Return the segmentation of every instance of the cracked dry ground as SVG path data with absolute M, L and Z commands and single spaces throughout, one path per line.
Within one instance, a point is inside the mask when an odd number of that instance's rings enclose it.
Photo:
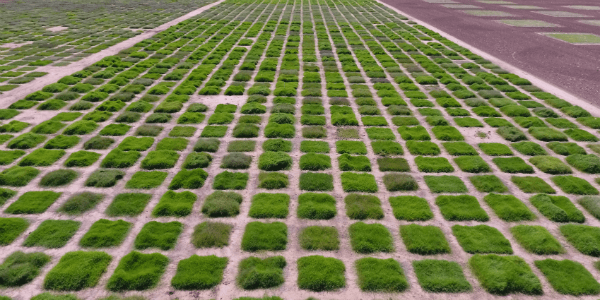
M 6 299 L 312 299 L 441 299 L 492 299 L 506 294 L 515 299 L 574 298 L 591 299 L 600 292 L 595 257 L 600 256 L 600 199 L 598 195 L 600 166 L 599 120 L 586 110 L 550 94 L 375 1 L 280 1 L 264 2 L 227 0 L 188 20 L 52 84 L 0 109 L 1 153 L 0 282 Z

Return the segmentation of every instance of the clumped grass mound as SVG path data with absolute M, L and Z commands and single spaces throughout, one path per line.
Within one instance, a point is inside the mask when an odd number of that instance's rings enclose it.
M 375 178 L 373 175 L 366 173 L 359 173 L 345 172 L 341 174 L 342 186 L 345 192 L 368 192 L 373 193 L 378 191 L 378 189 Z
M 123 178 L 126 173 L 120 170 L 104 169 L 98 169 L 91 174 L 85 182 L 85 186 L 92 187 L 111 187 L 115 185 L 117 181 Z
M 288 194 L 284 194 L 280 193 L 276 194 L 264 193 L 260 193 L 253 196 L 252 201 L 249 212 L 249 216 L 255 218 L 286 218 L 288 214 L 289 209 L 288 209 L 290 198 Z
M 467 192 L 467 188 L 463 182 L 459 177 L 453 176 L 443 175 L 445 176 L 424 176 L 425 182 L 430 189 L 434 193 L 462 193 Z
M 60 169 L 58 170 L 52 171 L 48 173 L 43 177 L 40 182 L 40 186 L 47 187 L 61 186 L 69 184 L 73 180 L 78 177 L 79 174 L 75 171 L 71 170 Z
M 156 286 L 161 276 L 164 272 L 169 261 L 167 257 L 159 253 L 145 254 L 133 251 L 122 258 L 113 274 L 109 279 L 106 289 L 113 291 L 142 290 L 146 290 Z
M 337 259 L 315 255 L 313 256 L 308 256 L 298 259 L 298 281 L 297 283 L 300 289 L 308 290 L 317 292 L 324 291 L 333 291 L 345 287 L 346 285 L 345 273 L 346 269 L 342 261 Z
M 582 223 L 586 220 L 584 216 L 567 197 L 561 196 L 552 196 L 541 194 L 530 198 L 531 203 L 547 218 L 555 222 L 571 222 Z
M 588 196 L 578 199 L 578 203 L 583 207 L 592 215 L 598 219 L 600 219 L 600 197 Z
M 5 213 L 16 214 L 39 214 L 44 212 L 59 198 L 62 193 L 60 193 L 49 191 L 37 191 L 33 192 L 27 192 L 22 195 L 5 210 Z
M 484 222 L 489 220 L 487 213 L 483 210 L 475 197 L 468 195 L 461 195 L 459 196 L 438 196 L 436 199 L 436 205 L 438 205 L 444 218 L 449 221 L 463 221 L 472 220 Z
M 528 295 L 540 295 L 543 293 L 541 284 L 539 280 L 528 265 L 522 258 L 515 256 L 500 256 L 492 254 L 488 255 L 475 255 L 469 259 L 469 264 L 472 269 L 474 274 L 478 279 L 485 290 L 491 294 L 500 295 L 507 295 L 513 293 L 520 293 Z
M 329 174 L 321 173 L 315 173 L 309 172 L 307 173 L 302 173 L 300 176 L 300 181 L 299 185 L 301 190 L 310 191 L 329 191 L 333 190 L 333 176 Z
M 401 292 L 408 288 L 409 285 L 407 281 L 402 268 L 398 262 L 393 259 L 362 258 L 356 261 L 355 264 L 358 275 L 358 284 L 362 291 L 377 292 Z
M 252 256 L 241 261 L 238 268 L 238 274 L 236 281 L 241 288 L 248 290 L 272 288 L 280 285 L 284 283 L 283 269 L 286 265 L 285 257 L 278 256 L 262 259 Z
M 537 217 L 529 210 L 525 204 L 518 199 L 512 195 L 501 195 L 492 193 L 484 197 L 484 201 L 488 204 L 501 219 L 505 221 L 510 222 L 533 220 Z
M 186 191 L 178 193 L 171 191 L 167 191 L 161 198 L 159 202 L 155 207 L 152 212 L 153 216 L 170 216 L 183 217 L 191 214 L 192 207 L 197 198 L 195 194 L 191 192 Z
M 51 259 L 51 257 L 41 252 L 25 253 L 18 251 L 9 255 L 0 266 L 0 287 L 6 288 L 22 286 L 30 282 L 38 276 L 41 270 Z
M 493 175 L 481 175 L 477 176 L 472 176 L 468 178 L 471 182 L 479 192 L 503 193 L 509 190 L 504 184 L 497 176 Z
M 311 193 L 303 193 L 298 198 L 298 206 L 297 213 L 299 218 L 310 219 L 330 219 L 336 216 L 337 212 L 336 205 L 336 199 L 332 196 L 327 194 Z
M 583 295 L 596 295 L 600 293 L 600 284 L 596 281 L 592 275 L 584 266 L 577 262 L 569 260 L 561 260 L 547 259 L 545 260 L 535 261 L 535 265 L 546 277 L 554 289 L 561 294 L 578 296 Z
M 554 183 L 566 193 L 570 194 L 583 195 L 598 195 L 599 193 L 597 189 L 584 179 L 572 176 L 555 176 L 551 178 Z
M 247 173 L 238 173 L 225 171 L 215 176 L 213 184 L 213 188 L 217 190 L 226 190 L 230 189 L 235 190 L 240 190 L 245 189 L 249 177 Z
M 117 195 L 114 199 L 112 203 L 108 206 L 105 213 L 109 216 L 115 217 L 118 216 L 137 216 L 142 212 L 152 196 L 151 194 L 135 193 L 123 193 Z
M 173 178 L 168 188 L 174 190 L 182 188 L 187 189 L 196 189 L 202 187 L 205 181 L 208 176 L 208 173 L 202 169 L 194 169 L 190 170 L 182 170 L 177 173 Z
M 228 192 L 216 191 L 205 199 L 202 209 L 202 213 L 203 213 L 210 217 L 230 217 L 235 216 L 239 214 L 240 205 L 243 199 L 241 195 L 233 192 Z
M 57 291 L 78 291 L 87 288 L 95 287 L 103 273 L 105 272 L 109 264 L 112 260 L 111 256 L 103 252 L 90 251 L 90 252 L 81 251 L 67 252 L 60 260 L 58 264 L 47 274 L 44 283 L 44 288 Z
M 24 167 L 14 166 L 0 172 L 0 185 L 10 186 L 17 187 L 25 186 L 26 185 L 39 174 L 39 170 L 32 167 Z
M 362 220 L 367 219 L 382 219 L 384 215 L 381 207 L 381 203 L 380 199 L 375 196 L 368 195 L 354 194 L 350 194 L 345 197 L 344 201 L 346 205 L 346 212 L 349 218 L 354 219 Z
M 171 284 L 175 289 L 182 290 L 202 290 L 209 289 L 217 285 L 222 281 L 224 270 L 228 263 L 228 258 L 218 257 L 214 255 L 208 256 L 202 256 L 192 255 L 191 257 L 180 261 L 177 266 L 177 270 L 175 276 L 171 279 Z
M 470 291 L 472 288 L 470 284 L 465 277 L 462 268 L 458 263 L 449 261 L 426 259 L 427 260 L 413 261 L 412 264 L 414 269 L 419 283 L 425 291 L 437 293 L 458 293 Z

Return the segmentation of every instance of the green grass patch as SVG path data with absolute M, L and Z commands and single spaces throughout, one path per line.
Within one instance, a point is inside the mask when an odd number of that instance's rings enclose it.
M 222 159 L 222 162 L 220 166 L 221 168 L 232 169 L 247 169 L 249 168 L 252 161 L 252 157 L 248 155 L 241 153 L 236 152 L 225 155 Z
M 183 225 L 179 222 L 172 222 L 164 223 L 152 221 L 145 224 L 137 236 L 134 242 L 135 249 L 142 250 L 152 248 L 157 248 L 166 251 L 172 249 L 175 245 L 179 236 L 183 229 Z
M 129 189 L 151 189 L 160 186 L 168 174 L 167 172 L 151 171 L 147 172 L 141 171 L 135 173 L 129 181 L 127 182 L 125 187 Z
M 166 150 L 181 151 L 186 149 L 188 142 L 188 140 L 184 138 L 162 138 L 158 143 L 156 147 L 156 150 Z
M 467 192 L 467 188 L 463 182 L 459 177 L 446 175 L 442 176 L 429 176 L 424 176 L 425 182 L 430 189 L 434 193 L 462 193 Z
M 358 253 L 365 254 L 379 252 L 390 252 L 394 251 L 392 236 L 391 235 L 387 228 L 380 224 L 366 224 L 362 222 L 353 223 L 349 228 L 350 241 L 353 250 Z
M 10 244 L 22 233 L 29 227 L 29 223 L 26 219 L 18 218 L 0 218 L 0 245 L 5 246 Z
M 585 155 L 586 153 L 585 149 L 575 143 L 574 143 L 551 142 L 546 144 L 546 146 L 557 154 L 566 156 L 570 155 L 579 154 Z
M 325 220 L 330 219 L 336 216 L 337 212 L 336 207 L 336 202 L 335 198 L 330 195 L 326 194 L 314 193 L 303 193 L 298 198 L 298 208 L 297 213 L 299 218 L 308 219 L 320 219 Z
M 62 256 L 58 264 L 51 270 L 47 274 L 44 281 L 44 288 L 49 290 L 62 291 L 78 291 L 87 288 L 95 287 L 111 261 L 112 257 L 106 253 L 93 251 L 88 252 L 82 251 L 69 252 Z
M 284 223 L 278 222 L 269 223 L 255 222 L 251 222 L 246 225 L 241 246 L 244 251 L 254 252 L 264 250 L 272 251 L 285 250 L 287 245 L 287 227 Z
M 140 290 L 147 290 L 157 285 L 168 264 L 169 260 L 166 256 L 158 253 L 144 254 L 134 251 L 124 256 L 119 263 L 113 274 L 109 279 L 107 285 L 107 289 L 113 291 Z
M 202 213 L 210 217 L 230 217 L 235 216 L 239 214 L 240 206 L 243 199 L 241 195 L 233 192 L 229 192 L 215 191 L 210 195 L 206 198 L 202 208 Z
M 410 153 L 414 155 L 437 155 L 441 153 L 441 151 L 439 147 L 435 143 L 427 141 L 414 141 L 411 140 L 407 141 L 406 146 Z
M 21 166 L 50 166 L 62 157 L 66 152 L 63 150 L 50 150 L 41 148 L 33 151 L 22 159 L 18 164 Z
M 339 250 L 339 243 L 338 232 L 335 227 L 317 226 L 310 226 L 302 229 L 299 235 L 299 242 L 302 249 L 309 250 L 321 250 L 330 251 Z
M 345 287 L 346 285 L 345 273 L 346 269 L 342 261 L 334 258 L 319 256 L 315 255 L 313 256 L 308 256 L 298 259 L 298 279 L 297 283 L 300 289 L 308 290 L 317 292 L 324 291 L 333 291 Z
M 291 168 L 292 162 L 292 158 L 287 154 L 283 152 L 266 152 L 261 154 L 259 158 L 258 164 L 258 168 L 262 170 L 268 171 L 272 171 L 287 170 Z
M 539 280 L 524 260 L 517 256 L 500 256 L 491 254 L 489 255 L 475 255 L 469 259 L 469 264 L 472 269 L 474 274 L 478 279 L 485 290 L 491 294 L 500 295 L 507 295 L 513 293 L 520 293 L 528 295 L 540 295 L 543 293 L 541 284 Z
M 471 220 L 483 222 L 490 220 L 487 213 L 483 210 L 475 197 L 468 195 L 462 195 L 458 196 L 438 196 L 435 202 L 439 207 L 444 218 L 449 221 L 464 221 Z
M 497 157 L 492 159 L 492 160 L 499 168 L 502 172 L 511 173 L 522 173 L 529 174 L 534 173 L 534 168 L 529 165 L 520 157 L 506 157 L 508 158 L 501 157 Z
M 93 224 L 85 235 L 80 239 L 79 246 L 87 248 L 103 248 L 119 246 L 124 240 L 132 226 L 131 223 L 120 220 L 112 221 L 104 219 L 100 219 Z
M 512 254 L 513 252 L 510 242 L 496 228 L 485 225 L 470 226 L 452 225 L 452 231 L 464 251 L 471 254 L 486 253 Z
M 371 143 L 371 145 L 375 154 L 378 155 L 384 156 L 391 155 L 402 155 L 404 152 L 401 145 L 399 143 L 391 141 L 375 141 Z
M 535 215 L 528 209 L 526 205 L 514 196 L 512 195 L 505 195 L 495 194 L 491 193 L 484 197 L 484 201 L 491 207 L 498 216 L 501 219 L 508 222 L 522 221 L 527 220 L 532 220 L 536 219 Z
M 400 226 L 400 233 L 403 241 L 408 251 L 412 253 L 423 255 L 431 255 L 447 253 L 451 252 L 450 247 L 444 235 L 438 226 L 424 226 L 413 224 L 410 225 L 404 225 Z
M 17 287 L 22 286 L 34 280 L 39 274 L 41 270 L 46 264 L 50 262 L 51 257 L 41 252 L 25 253 L 18 251 L 9 255 L 0 266 L 0 286 L 4 288 Z M 6 299 L 12 299 L 7 297 L 6 297 Z
M 58 135 L 47 142 L 44 146 L 45 149 L 67 149 L 71 148 L 77 144 L 78 144 L 81 139 L 80 138 L 76 136 L 72 136 Z
M 299 185 L 301 190 L 312 191 L 329 191 L 333 190 L 333 179 L 332 175 L 323 173 L 315 173 L 309 172 L 307 173 L 302 173 L 300 176 L 300 181 Z
M 78 172 L 71 170 L 60 169 L 58 170 L 52 171 L 46 174 L 40 181 L 39 185 L 43 187 L 50 187 L 67 185 L 72 181 L 78 177 Z
M 500 143 L 481 143 L 477 145 L 479 146 L 479 148 L 486 154 L 492 156 L 509 156 L 513 155 L 513 153 L 508 146 L 505 145 Z
M 179 154 L 177 152 L 170 150 L 157 150 L 155 151 L 150 151 L 146 157 L 141 163 L 141 167 L 148 170 L 159 169 L 166 169 L 173 168 L 179 158 Z
M 134 151 L 123 151 L 119 149 L 115 149 L 108 153 L 101 163 L 101 167 L 106 168 L 127 168 L 133 166 L 141 156 L 140 152 Z
M 262 147 L 264 151 L 283 152 L 292 152 L 292 145 L 291 141 L 280 139 L 268 139 L 267 141 L 263 142 Z M 315 147 L 321 149 L 323 146 L 323 144 L 327 144 L 327 148 L 326 152 L 329 152 L 329 147 L 326 142 L 306 141 L 301 141 L 301 149 L 305 145 L 310 148 Z M 323 152 L 321 151 L 308 151 L 300 150 L 306 152 Z
M 65 214 L 74 216 L 82 214 L 94 208 L 103 200 L 105 195 L 97 193 L 86 192 L 82 192 L 73 195 L 64 203 L 61 206 L 57 211 Z
M 183 217 L 187 216 L 191 213 L 193 204 L 196 200 L 196 195 L 193 193 L 187 191 L 178 193 L 171 191 L 167 191 L 161 198 L 159 202 L 153 210 L 152 215 L 155 216 L 168 216 Z
M 8 165 L 12 163 L 17 159 L 25 154 L 27 152 L 20 150 L 0 150 L 0 165 Z
M 95 136 L 89 140 L 84 143 L 84 149 L 88 150 L 92 149 L 96 150 L 100 150 L 109 148 L 114 142 L 114 139 L 106 137 Z
M 342 154 L 348 154 L 363 155 L 367 154 L 367 150 L 365 145 L 363 142 L 357 141 L 337 141 L 336 143 L 336 147 L 337 153 Z
M 224 270 L 228 262 L 228 258 L 218 257 L 214 255 L 208 256 L 202 256 L 192 255 L 191 257 L 180 261 L 177 266 L 177 270 L 175 275 L 171 281 L 171 285 L 178 290 L 204 290 L 212 288 L 218 285 L 223 279 Z
M 358 284 L 362 291 L 375 292 L 400 292 L 406 290 L 409 285 L 405 276 L 402 268 L 398 262 L 393 259 L 362 258 L 356 261 L 355 264 L 358 275 Z
M 194 189 L 202 187 L 205 181 L 208 176 L 207 172 L 201 169 L 194 169 L 190 170 L 182 170 L 177 173 L 169 185 L 169 189 L 175 190 L 180 188 L 189 189 Z
M 541 194 L 530 198 L 531 203 L 545 216 L 549 219 L 555 222 L 571 222 L 582 223 L 586 220 L 584 216 L 567 197 L 561 196 L 550 196 L 545 194 Z
M 186 158 L 183 164 L 183 168 L 188 169 L 204 168 L 209 166 L 213 158 L 210 154 L 203 152 L 197 153 L 199 152 L 191 152 Z
M 478 153 L 472 146 L 465 142 L 444 142 L 443 144 L 442 142 L 443 147 L 447 150 L 450 155 L 457 156 L 474 155 L 478 155 Z
M 117 181 L 123 178 L 126 173 L 120 170 L 102 169 L 98 169 L 91 174 L 85 182 L 85 186 L 92 187 L 111 187 L 115 185 Z
M 105 212 L 108 216 L 114 217 L 121 216 L 136 216 L 142 213 L 144 209 L 150 200 L 152 196 L 151 194 L 135 193 L 121 193 L 116 196 L 112 202 L 107 208 Z
M 531 156 L 546 155 L 547 155 L 547 153 L 538 143 L 525 141 L 523 142 L 512 143 L 511 146 L 517 150 L 519 152 L 525 155 Z
M 479 175 L 477 176 L 472 176 L 468 178 L 471 182 L 479 192 L 498 193 L 503 193 L 509 190 L 504 184 L 497 176 L 493 175 Z
M 207 248 L 216 247 L 220 248 L 229 245 L 229 237 L 232 230 L 233 226 L 228 224 L 216 222 L 203 222 L 196 226 L 192 235 L 191 239 L 191 243 L 197 248 Z
M 278 194 L 260 193 L 253 196 L 252 201 L 249 212 L 249 216 L 253 218 L 286 218 L 289 211 L 288 207 L 289 207 L 290 198 L 288 194 L 284 194 L 280 193 Z
M 511 181 L 521 190 L 526 193 L 542 193 L 555 194 L 556 192 L 552 187 L 541 178 L 532 176 L 519 177 L 517 176 L 512 176 Z
M 247 182 L 249 177 L 247 173 L 241 173 L 231 172 L 225 171 L 215 176 L 213 184 L 213 188 L 217 190 L 225 190 L 229 189 L 236 190 L 242 190 L 246 188 Z
M 32 192 L 27 192 L 20 196 L 18 199 L 5 209 L 5 213 L 14 214 L 39 214 L 44 212 L 59 198 L 62 193 L 60 193 L 49 191 L 30 191 Z
M 382 219 L 384 215 L 381 206 L 381 201 L 375 196 L 356 194 L 350 194 L 345 197 L 344 201 L 346 205 L 346 212 L 348 217 L 352 219 L 364 220 L 365 219 Z
M 472 288 L 470 284 L 465 277 L 462 268 L 458 263 L 444 260 L 436 260 L 426 259 L 428 260 L 414 261 L 412 262 L 418 281 L 421 286 L 425 291 L 437 293 L 458 293 L 470 291 Z
M 458 157 L 454 159 L 454 160 L 461 170 L 465 172 L 474 173 L 490 172 L 492 170 L 489 166 L 481 157 L 477 156 L 461 156 L 463 157 Z
M 45 220 L 40 224 L 36 230 L 29 234 L 23 245 L 28 247 L 62 248 L 70 240 L 79 228 L 81 224 L 80 222 L 67 220 Z
M 582 225 L 569 224 L 560 226 L 560 230 L 563 235 L 570 244 L 574 246 L 577 250 L 584 254 L 595 257 L 600 257 L 600 228 L 592 226 Z
M 578 199 L 578 203 L 583 207 L 592 215 L 598 219 L 600 219 L 600 197 L 588 196 Z
M 554 289 L 561 294 L 578 296 L 583 295 L 597 295 L 600 291 L 600 284 L 596 281 L 592 275 L 584 266 L 577 262 L 569 260 L 563 260 L 545 259 L 547 260 L 535 261 L 534 263 L 546 277 Z
M 530 158 L 529 161 L 538 168 L 542 171 L 549 174 L 568 174 L 572 173 L 571 168 L 565 164 L 558 158 L 550 156 L 544 156 L 538 156 Z
M 345 171 L 362 171 L 366 172 L 371 171 L 371 167 L 369 159 L 365 156 L 352 156 L 348 154 L 343 154 L 338 157 L 338 162 L 340 170 Z
M 599 194 L 598 190 L 585 180 L 577 177 L 571 176 L 555 176 L 550 179 L 558 186 L 558 187 L 566 193 L 570 194 L 583 195 L 595 195 Z
M 566 161 L 571 165 L 577 169 L 583 172 L 592 174 L 596 174 L 600 173 L 600 158 L 593 154 L 583 155 L 585 154 L 576 154 L 567 156 Z
M 540 255 L 552 255 L 564 253 L 564 249 L 558 241 L 546 228 L 539 226 L 518 225 L 509 229 L 519 244 L 526 250 L 532 253 Z
M 32 167 L 26 167 L 14 166 L 0 172 L 0 185 L 3 185 L 17 187 L 25 186 L 34 178 L 38 175 L 40 171 Z
M 398 131 L 403 139 L 406 140 L 417 140 L 428 141 L 432 139 L 426 129 L 422 126 L 418 126 L 409 127 L 405 126 L 398 127 Z
M 285 257 L 281 256 L 276 256 L 263 259 L 252 257 L 247 258 L 241 261 L 238 268 L 238 274 L 236 281 L 239 286 L 246 290 L 263 289 L 272 288 L 280 285 L 284 283 L 283 270 L 286 265 Z

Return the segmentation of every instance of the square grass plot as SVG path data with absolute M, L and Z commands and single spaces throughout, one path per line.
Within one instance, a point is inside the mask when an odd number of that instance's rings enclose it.
M 514 154 L 510 148 L 506 145 L 499 143 L 480 143 L 478 145 L 483 152 L 488 155 L 493 156 L 511 156 Z
M 204 290 L 212 288 L 218 285 L 222 281 L 224 270 L 228 263 L 228 258 L 222 257 L 218 257 L 214 255 L 208 256 L 201 256 L 193 255 L 189 258 L 178 261 L 176 275 L 171 279 L 171 285 L 178 290 Z
M 238 268 L 238 274 L 236 281 L 239 286 L 246 290 L 263 289 L 272 288 L 280 285 L 284 283 L 283 270 L 286 265 L 286 262 L 283 256 L 276 256 L 274 257 L 270 257 L 263 259 L 255 257 L 250 257 L 241 261 Z
M 437 173 L 444 173 L 453 172 L 454 168 L 445 157 L 426 157 L 420 156 L 415 158 L 415 162 L 420 172 Z
M 464 221 L 471 220 L 483 222 L 490 220 L 487 213 L 483 210 L 475 197 L 468 195 L 461 195 L 457 196 L 438 196 L 436 199 L 436 203 L 440 208 L 442 214 L 447 221 Z
M 488 192 L 503 193 L 509 190 L 504 184 L 497 176 L 493 175 L 480 175 L 478 176 L 472 176 L 468 178 L 471 182 L 479 192 Z
M 157 248 L 166 251 L 172 249 L 175 245 L 179 236 L 183 229 L 183 225 L 179 222 L 159 223 L 161 222 L 152 221 L 145 224 L 136 238 L 134 243 L 135 249 L 141 250 L 151 248 Z
M 297 284 L 300 289 L 314 291 L 316 292 L 337 290 L 346 286 L 346 282 L 345 273 L 346 269 L 342 261 L 334 258 L 319 256 L 318 255 L 299 258 L 297 262 L 298 266 L 298 280 Z
M 517 256 L 502 256 L 492 254 L 488 255 L 475 255 L 469 259 L 469 264 L 478 280 L 486 291 L 495 295 L 506 295 L 516 293 L 520 293 L 528 295 L 540 295 L 543 293 L 541 283 L 529 266 L 523 259 Z
M 574 246 L 578 251 L 584 254 L 595 257 L 600 257 L 600 228 L 592 226 L 582 225 L 568 224 L 560 226 L 560 231 L 570 244 Z
M 577 209 L 571 200 L 564 196 L 552 196 L 544 194 L 540 194 L 530 198 L 531 203 L 547 218 L 555 222 L 565 222 L 584 223 L 585 218 L 581 211 Z
M 547 255 L 560 254 L 566 252 L 559 242 L 546 228 L 539 226 L 518 225 L 509 229 L 519 244 L 527 251 L 539 255 Z
M 197 248 L 210 248 L 214 247 L 219 248 L 229 245 L 229 240 L 230 236 L 233 226 L 228 224 L 217 222 L 203 222 L 196 226 L 192 235 L 191 239 L 191 243 Z
M 62 256 L 58 264 L 48 272 L 44 281 L 44 288 L 49 290 L 60 291 L 78 291 L 87 288 L 95 287 L 103 274 L 112 260 L 111 256 L 103 252 L 95 251 L 75 251 L 69 252 Z
M 26 219 L 20 218 L 0 218 L 0 245 L 5 246 L 10 244 L 22 233 L 29 227 L 29 223 Z
M 364 254 L 380 252 L 391 252 L 394 250 L 392 237 L 387 228 L 380 224 L 366 224 L 362 222 L 353 223 L 349 228 L 350 241 L 353 250 L 358 253 Z
M 142 213 L 149 201 L 152 196 L 151 194 L 135 193 L 123 193 L 117 195 L 114 199 L 112 203 L 108 206 L 105 213 L 109 216 L 113 217 L 120 216 L 136 216 Z
M 346 205 L 346 212 L 348 217 L 352 219 L 364 220 L 365 219 L 382 219 L 384 215 L 381 206 L 381 201 L 375 196 L 356 194 L 350 194 L 345 197 L 344 201 Z
M 193 169 L 191 170 L 182 170 L 177 173 L 173 178 L 168 188 L 172 190 L 176 190 L 181 188 L 188 189 L 196 189 L 202 187 L 205 181 L 208 176 L 208 173 L 202 169 Z
M 558 186 L 558 187 L 566 193 L 570 194 L 581 195 L 598 195 L 599 193 L 597 189 L 584 179 L 572 176 L 555 176 L 550 179 Z
M 191 214 L 193 204 L 196 200 L 197 196 L 193 193 L 187 191 L 178 193 L 171 191 L 167 191 L 161 198 L 159 202 L 153 210 L 152 215 L 155 216 L 168 216 L 183 217 Z
M 62 150 L 37 149 L 32 152 L 26 156 L 19 162 L 19 166 L 50 166 L 62 157 L 66 152 Z
M 577 262 L 569 260 L 561 260 L 547 259 L 545 260 L 539 260 L 534 262 L 536 267 L 544 274 L 554 289 L 561 294 L 566 295 L 580 296 L 581 295 L 597 295 L 600 291 L 600 285 L 594 278 L 590 272 L 581 264 Z
M 241 173 L 225 171 L 215 176 L 213 184 L 213 188 L 217 190 L 229 190 L 227 189 L 236 190 L 241 190 L 245 189 L 247 184 L 248 178 L 248 173 Z
M 118 246 L 123 242 L 132 225 L 131 223 L 120 220 L 112 221 L 104 219 L 100 219 L 93 224 L 88 231 L 80 240 L 79 245 L 86 248 L 104 248 Z
M 70 240 L 79 228 L 81 224 L 80 222 L 68 220 L 45 220 L 40 224 L 36 230 L 29 234 L 23 245 L 27 247 L 61 248 Z
M 520 157 L 511 157 L 505 158 L 497 157 L 492 160 L 499 168 L 502 172 L 511 173 L 522 173 L 529 174 L 534 173 L 534 168 L 529 165 Z
M 336 199 L 332 196 L 327 194 L 313 193 L 303 193 L 298 198 L 298 208 L 297 213 L 299 218 L 308 219 L 320 219 L 325 220 L 330 219 L 336 216 L 337 212 L 336 205 Z
M 39 214 L 44 212 L 59 198 L 62 193 L 53 192 L 49 191 L 36 191 L 32 192 L 27 192 L 22 195 L 14 202 L 7 208 L 5 209 L 5 213 L 14 214 Z
M 498 216 L 501 219 L 508 222 L 527 221 L 536 219 L 535 215 L 528 209 L 526 205 L 514 196 L 512 195 L 489 194 L 484 197 L 484 201 L 491 207 Z
M 472 288 L 470 284 L 465 277 L 462 268 L 458 263 L 444 260 L 436 260 L 426 259 L 428 260 L 414 261 L 412 262 L 418 281 L 421 286 L 425 291 L 437 293 L 458 293 L 470 291 Z
M 146 157 L 141 163 L 141 167 L 148 170 L 159 169 L 168 169 L 173 168 L 179 158 L 179 154 L 177 152 L 170 150 L 157 150 L 155 151 L 150 151 Z
M 414 141 L 410 140 L 408 141 L 407 141 L 406 145 L 410 153 L 414 155 L 439 155 L 441 152 L 440 148 L 435 143 L 427 141 Z
M 323 173 L 315 173 L 309 172 L 307 173 L 302 173 L 300 176 L 300 180 L 299 184 L 301 190 L 310 191 L 329 191 L 333 190 L 333 179 L 332 175 Z
M 513 252 L 510 242 L 496 228 L 485 225 L 469 226 L 453 225 L 452 231 L 464 251 L 471 254 L 484 253 L 512 254 Z
M 418 184 L 416 180 L 411 176 L 407 174 L 393 173 L 388 173 L 383 176 L 383 181 L 385 186 L 388 191 L 413 191 L 418 189 Z
M 371 171 L 371 165 L 369 159 L 365 156 L 352 156 L 348 154 L 343 154 L 338 157 L 338 163 L 340 170 L 345 171 L 358 171 L 367 172 Z
M 444 142 L 443 144 L 442 142 L 443 147 L 447 150 L 450 155 L 457 156 L 462 156 L 477 155 L 478 153 L 472 146 L 465 142 Z
M 202 212 L 209 217 L 230 217 L 235 216 L 239 214 L 240 206 L 243 199 L 241 195 L 237 193 L 231 192 L 216 191 L 208 196 L 205 200 L 202 208 Z
M 350 154 L 363 155 L 367 154 L 367 150 L 365 145 L 363 142 L 355 141 L 337 141 L 336 143 L 336 147 L 337 153 L 342 154 Z
M 467 188 L 463 182 L 459 177 L 446 175 L 442 176 L 429 176 L 424 176 L 425 182 L 430 189 L 434 193 L 462 193 L 467 192 Z
M 400 233 L 403 241 L 409 252 L 422 255 L 431 255 L 449 253 L 451 252 L 450 247 L 444 235 L 438 226 L 424 226 L 413 224 L 407 225 L 400 226 Z
M 517 176 L 512 176 L 511 181 L 520 189 L 526 193 L 540 193 L 555 194 L 556 192 L 552 187 L 541 178 L 532 176 L 519 177 Z
M 462 171 L 472 173 L 480 173 L 489 172 L 492 170 L 487 163 L 479 156 L 461 156 L 463 157 L 458 157 L 454 159 L 455 162 L 459 167 Z
M 358 284 L 362 291 L 373 292 L 384 292 L 389 293 L 405 291 L 408 287 L 408 284 L 402 268 L 396 260 L 392 259 L 380 259 L 367 257 L 357 260 L 355 264 L 358 275 Z
M 288 209 L 290 198 L 288 194 L 278 193 L 280 194 L 260 193 L 253 196 L 252 201 L 249 212 L 249 216 L 253 218 L 286 218 L 288 214 L 289 209 Z
M 299 242 L 301 247 L 306 250 L 320 250 L 331 251 L 339 249 L 339 243 L 338 232 L 335 227 L 317 226 L 308 226 L 301 230 L 299 237 Z
M 169 260 L 166 256 L 158 253 L 145 254 L 135 251 L 133 251 L 123 257 L 119 263 L 113 274 L 109 279 L 107 285 L 107 289 L 111 291 L 116 292 L 131 290 L 145 290 L 150 289 L 156 286 L 165 270 Z
M 394 172 L 406 172 L 410 171 L 410 168 L 408 163 L 406 159 L 402 158 L 396 158 L 384 157 L 382 158 L 378 158 L 377 161 L 379 168 L 380 171 L 385 172 L 391 171 Z
M 399 143 L 391 141 L 375 141 L 371 143 L 373 150 L 375 154 L 383 156 L 392 155 L 402 155 L 404 152 L 401 145 Z
M 135 173 L 129 181 L 127 182 L 125 187 L 129 189 L 151 189 L 160 186 L 168 174 L 167 172 L 153 171 L 145 172 L 141 171 Z
M 284 223 L 278 222 L 269 223 L 255 222 L 251 222 L 246 225 L 244 234 L 242 240 L 241 246 L 244 251 L 254 252 L 262 250 L 272 251 L 285 250 L 287 246 L 287 227 Z

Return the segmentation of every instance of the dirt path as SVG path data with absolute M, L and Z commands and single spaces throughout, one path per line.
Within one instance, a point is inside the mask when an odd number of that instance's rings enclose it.
M 18 88 L 4 93 L 0 95 L 0 108 L 5 108 L 14 102 L 23 98 L 28 94 L 42 89 L 46 85 L 56 82 L 60 78 L 81 70 L 89 66 L 105 57 L 117 54 L 120 51 L 128 48 L 143 40 L 151 37 L 158 33 L 163 31 L 174 25 L 191 18 L 225 1 L 226 0 L 219 0 L 215 2 L 192 11 L 180 17 L 163 24 L 153 29 L 148 30 L 141 34 L 96 53 L 63 67 L 49 66 L 38 68 L 36 71 L 49 73 L 47 75 L 36 79 L 27 84 L 22 85 Z

